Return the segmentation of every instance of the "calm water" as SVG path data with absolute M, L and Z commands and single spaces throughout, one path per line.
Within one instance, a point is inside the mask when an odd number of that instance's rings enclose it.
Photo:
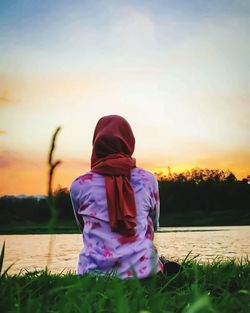
M 196 259 L 202 262 L 209 262 L 217 258 L 225 260 L 229 258 L 239 259 L 250 256 L 250 226 L 242 226 L 238 227 L 202 227 L 180 228 L 161 228 L 159 232 L 155 234 L 155 243 L 159 253 L 175 260 L 182 260 L 192 250 L 190 258 L 196 257 Z M 0 235 L 0 246 L 5 239 L 6 245 L 4 264 L 4 268 L 8 267 L 11 263 L 15 262 L 9 272 L 11 275 L 26 270 L 30 271 L 44 269 L 49 261 L 49 269 L 53 272 L 58 272 L 76 271 L 78 256 L 79 252 L 82 247 L 82 239 L 80 234 L 60 234 L 56 235 Z M 49 243 L 51 237 L 53 245 L 51 256 L 49 254 Z

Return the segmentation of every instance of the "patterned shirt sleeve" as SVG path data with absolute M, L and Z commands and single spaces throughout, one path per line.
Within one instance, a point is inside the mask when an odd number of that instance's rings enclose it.
M 151 217 L 153 223 L 154 229 L 156 232 L 159 226 L 160 207 L 160 202 L 159 191 L 158 182 L 155 176 L 153 176 L 152 185 L 150 195 L 151 199 L 151 207 L 149 212 L 149 216 Z
M 77 224 L 79 227 L 81 231 L 83 231 L 84 223 L 83 219 L 82 218 L 78 213 L 79 207 L 78 193 L 79 193 L 76 185 L 76 181 L 74 181 L 71 186 L 70 189 L 70 197 L 73 209 L 74 214 Z

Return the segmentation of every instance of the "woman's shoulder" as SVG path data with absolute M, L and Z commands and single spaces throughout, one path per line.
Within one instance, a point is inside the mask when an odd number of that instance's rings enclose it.
M 151 172 L 144 169 L 140 167 L 136 167 L 132 169 L 131 173 L 131 177 L 132 179 L 135 178 L 139 178 L 143 179 L 147 181 L 154 182 L 156 181 L 156 176 L 152 173 Z
M 89 184 L 92 184 L 94 180 L 101 177 L 102 176 L 98 174 L 91 171 L 89 171 L 75 178 L 72 182 L 70 187 L 70 191 L 72 191 L 81 187 L 82 189 L 85 185 L 86 188 Z

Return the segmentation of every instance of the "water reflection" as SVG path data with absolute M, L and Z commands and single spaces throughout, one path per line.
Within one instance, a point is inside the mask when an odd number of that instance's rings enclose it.
M 155 242 L 159 253 L 176 260 L 183 260 L 191 250 L 190 258 L 195 258 L 201 262 L 213 261 L 215 259 L 239 259 L 250 255 L 250 226 L 242 226 L 240 227 L 212 227 L 206 228 L 202 227 L 161 229 L 155 236 Z M 60 234 L 56 235 L 4 235 L 0 236 L 0 245 L 6 240 L 6 246 L 4 264 L 4 268 L 8 267 L 11 263 L 16 262 L 8 273 L 12 274 L 27 270 L 30 271 L 44 269 L 48 261 L 48 249 L 50 236 L 52 236 L 54 242 L 52 254 L 52 261 L 49 268 L 52 272 L 59 273 L 63 271 L 76 271 L 79 251 L 82 247 L 82 239 L 80 234 Z

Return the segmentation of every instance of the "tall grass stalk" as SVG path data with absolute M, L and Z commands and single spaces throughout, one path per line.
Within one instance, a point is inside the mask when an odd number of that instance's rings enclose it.
M 50 235 L 48 252 L 47 267 L 48 269 L 50 265 L 52 260 L 53 246 L 53 238 L 52 234 L 57 222 L 57 217 L 58 211 L 55 202 L 55 198 L 53 195 L 52 183 L 55 169 L 62 161 L 60 160 L 53 161 L 53 154 L 55 147 L 56 138 L 58 134 L 62 127 L 58 127 L 54 133 L 52 139 L 51 145 L 50 147 L 48 161 L 49 170 L 48 175 L 48 191 L 47 202 L 50 209 L 51 215 L 51 217 L 48 224 L 48 232 L 52 235 Z M 3 273 L 2 274 L 3 263 L 5 251 L 5 243 L 4 241 L 2 248 L 0 258 L 0 277 L 2 277 L 7 274 L 8 270 L 15 264 L 13 263 L 7 267 Z
M 52 261 L 52 256 L 54 243 L 53 238 L 54 238 L 52 234 L 56 225 L 57 221 L 58 210 L 56 206 L 55 199 L 54 195 L 53 194 L 52 184 L 53 180 L 54 172 L 57 166 L 63 162 L 60 160 L 53 161 L 53 155 L 55 147 L 56 139 L 58 134 L 62 127 L 58 127 L 55 131 L 53 135 L 51 144 L 49 152 L 48 163 L 49 168 L 48 175 L 48 191 L 47 202 L 50 209 L 51 215 L 48 225 L 48 231 L 50 234 L 48 253 L 47 266 L 47 268 L 49 268 Z
M 1 252 L 0 261 L 0 276 L 1 276 L 3 264 L 4 257 L 5 247 L 5 241 L 4 241 Z
M 14 262 L 7 267 L 3 272 L 2 274 L 3 264 L 5 252 L 5 241 L 4 241 L 1 252 L 0 259 L 0 278 L 4 277 L 12 266 L 16 263 Z

